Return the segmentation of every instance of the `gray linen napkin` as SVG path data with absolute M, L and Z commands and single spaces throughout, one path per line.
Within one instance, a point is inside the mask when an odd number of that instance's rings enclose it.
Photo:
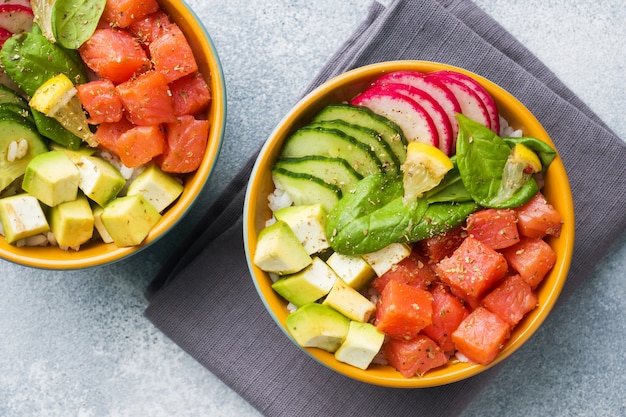
M 407 390 L 370 386 L 333 373 L 304 354 L 285 337 L 265 310 L 250 279 L 243 250 L 241 218 L 245 188 L 252 165 L 251 160 L 227 188 L 196 227 L 197 232 L 172 257 L 146 291 L 150 304 L 144 314 L 164 333 L 266 416 L 335 416 L 356 415 L 401 416 L 408 415 L 457 416 L 502 367 L 497 366 L 484 373 L 461 382 L 429 389 Z M 573 261 L 568 279 L 559 302 L 563 303 L 587 276 L 626 227 L 626 211 L 621 207 L 626 195 L 626 146 L 570 91 L 544 65 L 492 19 L 469 0 L 416 0 L 392 2 L 387 8 L 373 2 L 367 18 L 331 59 L 310 86 L 309 91 L 330 77 L 356 67 L 385 60 L 414 59 L 438 61 L 466 68 L 494 81 L 520 99 L 537 117 L 554 140 L 568 172 L 574 196 L 577 231 Z

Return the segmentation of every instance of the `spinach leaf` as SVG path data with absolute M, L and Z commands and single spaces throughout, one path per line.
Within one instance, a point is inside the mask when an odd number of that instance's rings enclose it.
M 440 202 L 460 202 L 473 201 L 473 200 L 462 181 L 460 174 L 457 168 L 455 167 L 447 173 L 439 185 L 424 194 L 424 196 L 430 204 Z
M 358 182 L 353 193 L 344 196 L 328 215 L 326 234 L 333 250 L 344 254 L 355 255 L 377 251 L 394 242 L 413 242 L 440 233 L 458 225 L 479 206 L 473 201 L 457 203 L 452 197 L 454 193 L 447 191 L 448 187 L 461 187 L 456 189 L 464 189 L 458 175 L 434 195 L 440 197 L 432 202 L 425 196 L 407 204 L 403 199 L 402 178 L 383 174 L 369 176 Z M 466 195 L 460 200 L 466 200 Z
M 61 46 L 52 43 L 44 36 L 35 32 L 29 33 L 25 32 L 14 35 L 5 42 L 0 52 L 0 60 L 4 69 L 8 76 L 22 88 L 27 95 L 32 96 L 39 86 L 53 76 L 63 72 L 75 83 L 87 82 L 87 75 L 84 66 L 78 64 Z
M 56 0 L 53 6 L 51 15 L 52 31 L 57 42 L 62 46 L 69 49 L 78 49 L 83 43 L 89 39 L 94 32 L 97 26 L 106 4 L 106 0 Z
M 462 224 L 469 215 L 479 209 L 480 207 L 475 201 L 467 201 L 458 203 L 454 202 L 441 202 L 429 204 L 426 210 L 421 213 L 413 213 L 418 215 L 413 218 L 414 221 L 410 230 L 404 236 L 407 243 L 419 241 L 445 232 Z
M 459 135 L 457 139 L 457 164 L 463 182 L 472 199 L 481 206 L 493 208 L 507 208 L 520 206 L 530 199 L 539 189 L 538 185 L 532 176 L 518 188 L 510 191 L 510 196 L 505 182 L 503 185 L 503 174 L 511 149 L 505 141 L 488 128 L 458 113 L 456 118 L 459 122 Z
M 530 137 L 506 137 L 502 139 L 512 148 L 513 148 L 515 144 L 520 143 L 526 146 L 537 154 L 542 164 L 542 172 L 545 172 L 556 156 L 556 150 L 546 143 L 536 138 Z

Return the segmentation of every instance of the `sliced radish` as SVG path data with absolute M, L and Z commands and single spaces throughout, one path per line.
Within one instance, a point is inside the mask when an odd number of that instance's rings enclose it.
M 378 78 L 376 83 L 387 83 L 392 82 L 406 84 L 422 90 L 426 92 L 438 102 L 447 115 L 452 127 L 452 134 L 453 138 L 452 149 L 454 149 L 454 145 L 458 132 L 458 123 L 455 114 L 461 112 L 461 106 L 453 93 L 442 83 L 434 79 L 426 77 L 426 74 L 420 72 L 407 70 L 402 70 L 389 73 Z
M 5 4 L 0 5 L 0 27 L 7 30 L 12 33 L 19 33 L 29 31 L 31 29 L 34 17 L 32 9 L 31 8 L 23 5 L 13 4 Z
M 4 28 L 0 27 L 0 48 L 4 43 L 5 41 L 13 35 L 13 33 Z
M 473 90 L 478 95 L 485 106 L 490 120 L 490 126 L 493 131 L 499 134 L 500 127 L 499 114 L 496 103 L 488 92 L 478 81 L 467 75 L 459 72 L 442 70 L 443 71 L 437 71 L 437 73 L 447 77 L 455 79 L 463 83 Z
M 407 140 L 426 143 L 438 147 L 439 145 L 439 140 L 437 131 L 433 120 L 423 107 L 414 100 L 401 94 L 386 89 L 381 86 L 372 86 L 356 97 L 351 100 L 350 104 L 367 107 L 374 112 L 384 116 L 396 123 L 402 130 Z
M 447 115 L 439 103 L 431 96 L 424 91 L 420 89 L 407 84 L 395 83 L 380 84 L 382 88 L 404 95 L 414 100 L 423 107 L 432 119 L 435 125 L 438 134 L 439 142 L 439 149 L 447 155 L 451 155 L 453 138 L 452 131 L 452 127 Z
M 489 115 L 485 106 L 480 98 L 473 90 L 463 83 L 455 79 L 454 79 L 435 72 L 427 74 L 427 78 L 435 79 L 439 81 L 449 88 L 451 92 L 455 95 L 461 107 L 461 112 L 469 118 L 490 128 L 491 126 Z
M 30 0 L 2 0 L 2 4 L 7 5 L 19 5 L 31 8 L 31 4 Z

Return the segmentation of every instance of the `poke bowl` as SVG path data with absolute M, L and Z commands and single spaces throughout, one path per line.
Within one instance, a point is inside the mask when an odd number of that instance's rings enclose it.
M 4 260 L 31 267 L 60 270 L 86 268 L 118 261 L 139 252 L 166 235 L 181 221 L 197 199 L 214 168 L 221 148 L 225 124 L 226 98 L 223 70 L 215 47 L 201 20 L 185 2 L 167 0 L 129 2 L 107 2 L 99 12 L 80 10 L 93 23 L 88 36 L 77 39 L 68 22 L 59 21 L 62 10 L 50 13 L 59 32 L 52 32 L 50 21 L 33 19 L 33 11 L 23 13 L 29 18 L 3 44 L 3 56 L 28 50 L 30 44 L 38 42 L 54 54 L 55 60 L 46 70 L 25 62 L 21 68 L 4 59 L 2 95 L 25 105 L 23 112 L 32 121 L 32 113 L 74 134 L 68 142 L 52 138 L 35 123 L 23 122 L 34 141 L 22 153 L 9 150 L 11 143 L 3 143 L 2 158 L 13 160 L 24 158 L 20 171 L 2 182 L 0 256 Z M 46 71 L 47 83 L 32 84 L 33 72 Z M 65 164 L 67 171 L 42 159 L 49 154 Z M 58 56 L 59 44 L 69 51 L 65 58 Z M 19 55 L 36 63 L 38 58 L 25 52 Z M 80 200 L 81 212 L 70 207 L 72 203 Z M 72 67 L 67 57 L 77 58 L 77 67 Z M 12 216 L 20 207 L 25 208 L 21 216 Z M 47 33 L 57 37 L 56 42 L 49 41 Z M 33 10 L 43 3 L 32 1 Z M 20 78 L 20 70 L 31 76 Z M 65 72 L 57 68 L 71 68 Z
M 374 385 L 403 388 L 422 388 L 452 383 L 478 374 L 508 358 L 536 332 L 552 309 L 566 280 L 573 246 L 574 230 L 573 204 L 566 172 L 550 137 L 532 113 L 521 102 L 493 82 L 466 70 L 441 63 L 418 61 L 392 61 L 363 66 L 330 79 L 299 101 L 271 133 L 258 156 L 248 184 L 244 208 L 244 243 L 251 278 L 266 309 L 287 338 L 316 361 L 345 376 Z M 391 135 L 403 144 L 394 163 L 388 152 L 378 151 L 370 158 L 375 141 L 363 147 L 355 125 L 371 129 L 379 143 L 385 140 L 381 119 L 401 133 Z M 473 107 L 463 103 L 447 114 L 458 122 L 453 139 L 437 126 L 448 103 L 440 103 L 438 114 L 426 110 L 443 85 L 447 96 L 484 105 Z M 541 232 L 529 230 L 526 219 L 541 196 L 541 206 L 557 214 Z M 478 155 L 481 145 L 487 154 L 500 153 L 501 162 L 495 176 L 474 173 L 478 165 L 485 169 L 485 160 Z M 494 197 L 511 183 L 514 171 L 526 178 L 511 193 Z M 528 270 L 515 256 L 527 254 L 539 262 Z M 477 253 L 488 253 L 494 263 L 487 269 Z M 482 194 L 487 176 L 500 185 Z M 510 229 L 492 220 L 510 216 Z M 436 214 L 434 206 L 447 203 L 447 214 Z M 533 181 L 537 183 L 518 201 L 514 202 Z M 548 252 L 530 249 L 530 240 Z M 436 161 L 447 167 L 437 175 Z M 460 209 L 456 221 L 446 217 Z M 460 188 L 450 192 L 455 177 Z M 492 232 L 485 224 L 499 224 Z M 512 241 L 494 243 L 504 236 Z M 424 84 L 425 78 L 440 89 Z M 386 150 L 400 146 L 389 142 Z

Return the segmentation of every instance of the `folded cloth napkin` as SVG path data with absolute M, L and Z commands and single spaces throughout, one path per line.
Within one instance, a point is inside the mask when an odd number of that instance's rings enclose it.
M 419 414 L 425 416 L 457 416 L 499 370 L 501 365 L 467 380 L 435 388 L 408 390 L 370 386 L 334 373 L 310 358 L 288 340 L 266 312 L 249 276 L 242 242 L 242 216 L 245 188 L 252 165 L 251 160 L 218 199 L 197 227 L 197 231 L 166 264 L 147 290 L 150 303 L 144 314 L 163 332 L 266 416 L 331 416 L 358 415 L 399 416 Z M 572 265 L 560 302 L 564 301 L 591 272 L 613 242 L 620 237 L 626 225 L 626 212 L 622 207 L 626 192 L 626 145 L 535 57 L 499 25 L 469 0 L 415 0 L 392 2 L 387 8 L 373 2 L 367 18 L 326 65 L 310 86 L 309 91 L 332 76 L 363 65 L 387 60 L 414 59 L 444 62 L 471 70 L 497 83 L 522 101 L 537 117 L 555 142 L 568 172 L 574 197 L 577 231 Z

